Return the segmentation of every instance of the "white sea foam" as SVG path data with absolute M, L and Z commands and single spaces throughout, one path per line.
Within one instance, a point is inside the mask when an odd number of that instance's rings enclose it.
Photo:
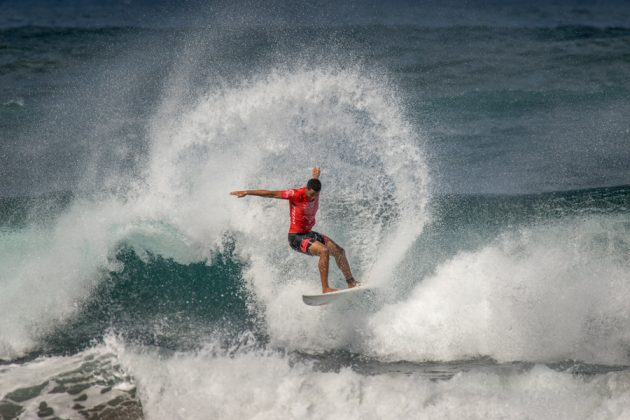
M 630 417 L 630 373 L 626 371 L 603 373 L 583 376 L 554 370 L 542 365 L 524 368 L 472 365 L 446 379 L 434 379 L 429 372 L 424 370 L 401 372 L 399 367 L 387 372 L 365 375 L 348 368 L 322 372 L 311 362 L 297 360 L 292 356 L 272 351 L 257 350 L 246 337 L 238 347 L 226 349 L 209 339 L 204 347 L 195 352 L 164 353 L 157 349 L 127 344 L 113 336 L 107 336 L 104 344 L 69 357 L 40 358 L 36 361 L 0 367 L 0 399 L 16 389 L 47 383 L 41 393 L 21 403 L 27 415 L 35 415 L 39 402 L 45 401 L 55 410 L 55 414 L 70 418 L 76 417 L 75 395 L 48 392 L 57 384 L 71 377 L 93 385 L 85 391 L 89 398 L 82 405 L 93 406 L 120 395 L 129 398 L 128 391 L 136 386 L 144 417 L 150 420 L 173 419 L 333 419 L 543 419 L 624 419 Z M 113 391 L 103 394 L 107 381 L 116 382 Z
M 507 234 L 477 251 L 460 253 L 437 268 L 434 274 L 417 285 L 409 297 L 403 301 L 386 306 L 370 319 L 367 352 L 381 358 L 412 360 L 450 360 L 483 355 L 504 361 L 511 360 L 546 361 L 575 359 L 593 363 L 613 363 L 626 364 L 630 362 L 630 310 L 627 304 L 630 294 L 627 219 L 617 216 L 594 216 L 588 219 L 577 218 L 521 230 L 517 233 Z
M 25 102 L 23 98 L 21 97 L 18 97 L 14 98 L 4 102 L 3 103 L 4 106 L 10 106 L 15 105 L 20 107 L 24 107 Z
M 290 361 L 289 357 L 272 352 L 248 351 L 222 352 L 210 344 L 204 350 L 194 353 L 179 353 L 169 356 L 160 356 L 153 351 L 139 348 L 130 348 L 114 343 L 119 359 L 136 380 L 146 419 L 333 419 L 500 419 L 622 419 L 630 415 L 630 374 L 626 372 L 602 374 L 585 377 L 555 371 L 541 365 L 522 371 L 517 369 L 505 371 L 481 368 L 459 373 L 447 380 L 433 380 L 419 373 L 394 372 L 372 375 L 362 375 L 348 368 L 333 372 L 316 371 L 310 363 Z
M 8 404 L 19 407 L 19 417 L 24 419 L 39 418 L 38 412 L 42 404 L 53 409 L 56 416 L 69 419 L 85 418 L 79 411 L 91 410 L 90 414 L 97 417 L 122 401 L 132 400 L 135 386 L 130 379 L 120 368 L 114 354 L 108 352 L 106 347 L 101 346 L 69 356 L 43 357 L 31 361 L 0 366 L 0 405 Z M 125 412 L 119 407 L 115 409 L 120 413 Z

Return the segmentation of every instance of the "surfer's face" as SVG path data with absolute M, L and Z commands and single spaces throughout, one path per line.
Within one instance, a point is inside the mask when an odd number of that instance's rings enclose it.
M 312 190 L 313 189 L 307 188 L 306 190 L 306 194 L 309 201 L 314 201 L 318 197 L 320 192 Z

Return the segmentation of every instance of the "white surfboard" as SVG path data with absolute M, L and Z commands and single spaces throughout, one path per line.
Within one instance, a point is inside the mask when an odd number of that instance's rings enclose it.
M 352 296 L 356 296 L 371 289 L 365 286 L 357 286 L 353 288 L 342 289 L 338 291 L 327 293 L 323 293 L 307 295 L 302 295 L 303 301 L 306 305 L 315 306 L 319 306 L 343 300 Z

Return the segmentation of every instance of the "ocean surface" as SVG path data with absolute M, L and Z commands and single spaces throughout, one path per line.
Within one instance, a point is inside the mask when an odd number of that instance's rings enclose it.
M 64 418 L 77 419 L 630 419 L 630 3 L 622 1 L 270 2 L 8 1 L 0 5 L 0 419 Z M 303 305 L 300 295 L 320 290 L 317 260 L 292 252 L 287 245 L 288 203 L 253 197 L 238 199 L 227 194 L 236 189 L 282 189 L 304 185 L 314 165 L 321 166 L 323 189 L 316 228 L 344 246 L 356 277 L 375 290 L 369 296 L 319 308 Z M 343 276 L 332 263 L 331 283 L 342 288 Z

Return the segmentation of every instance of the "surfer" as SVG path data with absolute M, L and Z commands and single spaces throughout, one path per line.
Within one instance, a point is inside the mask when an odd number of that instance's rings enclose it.
M 289 246 L 296 251 L 308 255 L 319 256 L 319 268 L 323 294 L 336 291 L 339 289 L 330 288 L 328 282 L 329 256 L 332 255 L 335 259 L 337 265 L 344 275 L 349 288 L 360 285 L 353 277 L 344 249 L 325 235 L 312 230 L 316 222 L 315 216 L 319 205 L 319 195 L 321 190 L 320 167 L 313 167 L 312 172 L 312 178 L 308 181 L 306 186 L 301 188 L 281 190 L 254 190 L 234 191 L 229 194 L 242 198 L 248 195 L 290 200 L 290 226 L 288 236 Z

